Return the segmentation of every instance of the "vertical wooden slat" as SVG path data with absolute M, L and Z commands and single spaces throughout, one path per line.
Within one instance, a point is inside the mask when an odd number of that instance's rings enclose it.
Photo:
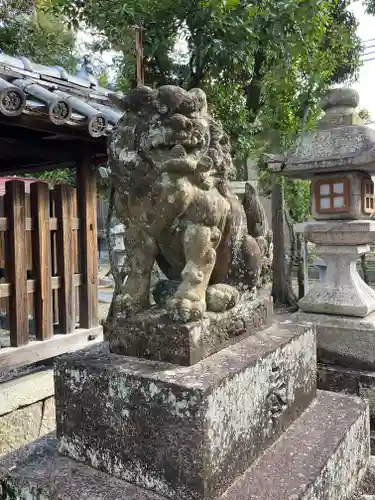
M 27 270 L 31 270 L 32 268 L 32 246 L 31 231 L 26 231 L 25 238 L 26 256 L 26 260 Z M 31 215 L 31 205 L 30 194 L 25 191 L 25 214 L 26 218 L 30 217 Z
M 56 238 L 57 249 L 56 247 L 57 267 L 58 274 L 61 278 L 61 287 L 58 293 L 59 321 L 59 325 L 61 333 L 70 333 L 74 331 L 76 325 L 75 318 L 75 311 L 74 288 L 73 278 L 74 270 L 73 245 L 72 223 L 73 211 L 73 196 L 74 188 L 66 184 L 56 186 L 55 200 L 56 214 L 58 221 L 58 228 Z
M 6 232 L 0 231 L 0 269 L 5 270 L 5 252 Z M 9 315 L 9 303 L 7 298 L 0 298 L 0 312 Z M 0 217 L 5 217 L 4 210 L 4 195 L 0 196 Z M 6 277 L 1 274 L 0 282 L 1 284 L 6 283 Z
M 74 274 L 79 273 L 78 260 L 78 231 L 73 229 L 72 237 L 73 239 L 73 270 Z M 76 323 L 79 322 L 79 287 L 74 286 L 74 290 L 75 310 Z M 76 190 L 74 190 L 73 197 L 73 218 L 77 220 L 77 203 Z
M 98 286 L 98 264 L 97 241 L 97 225 L 96 208 L 97 204 L 96 183 L 96 175 L 90 161 L 90 156 L 85 145 L 81 163 L 77 168 L 77 183 L 78 216 L 80 220 L 79 241 L 80 262 L 81 266 L 82 282 L 80 289 L 80 328 L 90 328 L 99 324 L 98 311 L 98 300 L 97 296 Z
M 11 346 L 15 347 L 28 344 L 28 307 L 27 284 L 26 243 L 25 200 L 25 189 L 23 181 L 6 181 L 6 190 L 4 200 L 4 209 L 5 215 L 8 219 L 8 229 L 5 264 L 8 278 L 12 286 L 12 292 L 9 301 L 9 315 L 10 337 Z
M 52 276 L 58 276 L 57 268 L 56 247 L 57 249 L 56 238 L 56 231 L 51 231 L 51 241 L 52 263 Z M 58 290 L 53 290 L 52 294 L 53 300 L 53 324 L 56 325 L 58 324 Z M 55 190 L 50 190 L 50 216 L 54 218 L 56 217 L 55 198 Z
M 35 319 L 36 335 L 39 340 L 45 340 L 51 338 L 53 333 L 52 283 L 51 285 L 52 271 L 51 236 L 49 225 L 50 217 L 50 200 L 48 184 L 41 182 L 31 183 L 30 190 L 31 215 L 33 222 L 33 230 L 31 233 L 32 242 L 33 276 L 36 281 L 36 292 L 34 296 Z

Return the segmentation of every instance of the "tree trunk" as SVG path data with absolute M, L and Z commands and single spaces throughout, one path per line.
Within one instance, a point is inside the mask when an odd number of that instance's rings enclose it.
M 305 284 L 304 263 L 302 253 L 303 246 L 302 244 L 303 236 L 302 234 L 298 234 L 296 238 L 297 248 L 296 255 L 297 253 L 297 268 L 298 290 L 298 298 L 301 299 L 304 297 L 305 293 Z
M 271 294 L 273 298 L 275 307 L 297 310 L 297 301 L 292 287 L 291 278 L 291 266 L 288 266 L 286 259 L 285 230 L 286 223 L 284 207 L 283 184 L 283 179 L 278 179 L 273 174 L 272 181 L 272 221 L 273 237 L 274 253 L 272 266 L 273 276 L 272 290 Z

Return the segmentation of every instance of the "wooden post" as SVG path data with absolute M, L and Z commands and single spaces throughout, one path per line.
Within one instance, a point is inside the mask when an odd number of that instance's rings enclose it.
M 80 328 L 90 328 L 99 325 L 98 308 L 98 299 L 97 295 L 98 285 L 98 263 L 97 240 L 97 219 L 96 214 L 97 200 L 96 177 L 95 172 L 91 164 L 91 158 L 86 144 L 85 143 L 81 163 L 77 168 L 77 188 L 78 216 L 80 221 L 79 238 L 79 246 L 82 280 L 82 284 L 80 288 Z
M 33 231 L 31 232 L 32 244 L 33 275 L 36 281 L 36 287 L 34 298 L 36 337 L 40 340 L 47 340 L 53 336 L 53 311 L 52 288 L 52 266 L 51 243 L 50 218 L 50 197 L 48 184 L 41 182 L 36 182 L 31 184 L 30 189 L 31 217 L 32 217 Z
M 144 86 L 144 64 L 143 41 L 143 31 L 142 27 L 136 26 L 134 28 L 135 32 L 136 46 L 136 70 L 137 86 Z
M 7 271 L 8 278 L 11 284 L 11 295 L 9 298 L 9 310 L 10 342 L 12 347 L 28 344 L 29 339 L 28 332 L 29 328 L 28 311 L 27 278 L 26 247 L 25 189 L 24 182 L 15 180 L 6 182 L 6 188 L 4 200 L 4 214 L 8 221 L 8 227 L 5 264 Z
M 74 200 L 74 188 L 66 184 L 60 184 L 55 189 L 56 193 L 55 197 L 56 203 L 56 216 L 58 220 L 57 238 L 57 246 L 56 250 L 57 256 L 57 269 L 61 282 L 58 295 L 59 321 L 60 330 L 63 334 L 74 332 L 76 325 L 74 284 L 73 229 L 72 225 L 74 210 L 73 206 Z

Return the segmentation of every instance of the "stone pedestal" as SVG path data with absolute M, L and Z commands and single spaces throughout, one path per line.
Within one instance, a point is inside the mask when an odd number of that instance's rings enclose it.
M 323 392 L 316 393 L 316 348 L 315 329 L 310 325 L 281 325 L 276 323 L 241 340 L 190 366 L 185 366 L 110 353 L 108 344 L 58 358 L 55 368 L 57 419 L 57 442 L 51 436 L 0 461 L 1 500 L 284 500 L 350 500 L 365 474 L 369 456 L 369 424 L 367 403 L 355 398 Z
M 130 318 L 119 316 L 115 325 L 108 336 L 111 352 L 124 355 L 156 360 L 162 360 L 181 365 L 192 365 L 204 359 L 230 344 L 250 335 L 254 335 L 257 331 L 261 330 L 272 323 L 273 302 L 271 297 L 262 297 L 251 301 L 244 301 L 224 313 L 207 313 L 205 318 L 199 321 L 186 324 L 179 324 L 172 321 L 164 311 L 156 308 L 136 315 Z
M 120 356 L 94 349 L 86 354 L 59 358 L 56 369 L 57 428 L 60 452 L 120 478 L 174 499 L 201 499 L 216 498 L 306 409 L 316 394 L 316 364 L 315 337 L 313 329 L 292 330 L 282 329 L 275 325 L 191 367 L 178 367 L 167 364 Z
M 316 282 L 306 295 L 299 302 L 299 307 L 303 312 L 350 316 L 363 318 L 375 310 L 375 291 L 364 282 L 357 270 L 356 263 L 361 256 L 367 254 L 370 250 L 369 244 L 375 240 L 375 222 L 369 221 L 313 221 L 296 225 L 296 231 L 304 234 L 308 240 L 316 245 L 315 251 L 324 261 L 326 265 L 326 271 L 322 279 Z

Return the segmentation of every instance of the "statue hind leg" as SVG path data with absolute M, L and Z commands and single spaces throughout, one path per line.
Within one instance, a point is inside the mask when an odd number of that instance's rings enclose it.
M 207 301 L 207 310 L 218 313 L 223 312 L 232 308 L 237 304 L 243 294 L 249 299 L 253 298 L 256 293 L 260 280 L 260 276 L 262 261 L 260 248 L 256 240 L 249 235 L 245 235 L 241 244 L 239 254 L 239 258 L 236 259 L 229 276 L 228 282 L 214 284 L 208 287 L 206 299 Z

